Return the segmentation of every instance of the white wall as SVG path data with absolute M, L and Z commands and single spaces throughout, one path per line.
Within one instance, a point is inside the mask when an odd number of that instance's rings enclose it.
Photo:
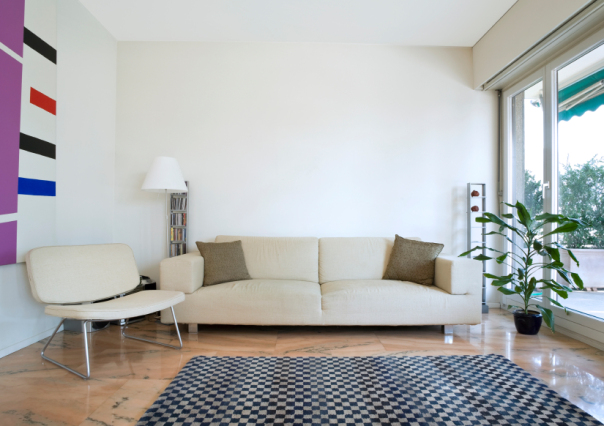
M 83 244 L 112 242 L 112 233 L 114 202 L 116 70 L 117 42 L 77 0 L 58 0 L 57 21 L 58 38 L 57 135 L 57 232 L 59 244 Z M 43 314 L 43 306 L 34 301 L 30 289 L 24 264 L 0 266 L 0 357 L 15 351 L 49 335 L 59 321 Z
M 508 11 L 476 44 L 473 48 L 474 74 L 474 87 L 478 88 L 517 58 L 592 0 L 519 0 Z
M 78 0 L 58 0 L 58 7 L 58 114 L 57 137 L 58 141 L 57 168 L 57 236 L 59 245 L 110 243 L 113 237 L 115 165 L 117 42 Z
M 416 48 L 372 45 L 257 43 L 120 42 L 118 48 L 118 93 L 116 163 L 116 242 L 125 242 L 134 249 L 140 271 L 158 279 L 158 263 L 165 255 L 163 197 L 139 190 L 146 172 L 156 155 L 176 156 L 190 185 L 190 250 L 195 250 L 195 240 L 212 241 L 217 234 L 280 236 L 416 236 L 446 244 L 445 253 L 459 253 L 465 249 L 465 186 L 467 182 L 486 182 L 491 195 L 496 191 L 496 94 L 472 90 L 472 53 L 470 48 Z M 495 211 L 497 201 L 492 196 L 489 209 Z

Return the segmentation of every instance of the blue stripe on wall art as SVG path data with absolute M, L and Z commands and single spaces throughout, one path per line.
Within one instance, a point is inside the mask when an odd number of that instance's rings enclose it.
M 18 194 L 23 195 L 48 196 L 56 196 L 56 182 L 52 181 L 32 179 L 19 177 L 18 182 Z

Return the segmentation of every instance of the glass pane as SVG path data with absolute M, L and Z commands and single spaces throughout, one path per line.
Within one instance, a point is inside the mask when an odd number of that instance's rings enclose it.
M 569 308 L 593 316 L 604 319 L 604 46 L 601 46 L 558 71 L 558 205 L 559 213 L 584 220 L 590 225 L 585 229 L 560 238 L 561 242 L 573 250 L 580 263 L 578 268 L 566 254 L 563 260 L 568 269 L 579 274 L 583 280 L 587 289 L 582 291 L 573 292 L 563 304 Z
M 543 85 L 541 81 L 513 97 L 512 101 L 513 149 L 513 202 L 519 201 L 525 205 L 532 215 L 543 213 L 543 196 L 542 189 L 544 154 L 543 121 Z M 513 235 L 514 243 L 522 245 L 521 241 L 517 236 Z M 541 297 L 541 292 L 533 294 L 537 299 Z M 537 279 L 541 279 L 543 275 L 539 274 L 534 275 Z

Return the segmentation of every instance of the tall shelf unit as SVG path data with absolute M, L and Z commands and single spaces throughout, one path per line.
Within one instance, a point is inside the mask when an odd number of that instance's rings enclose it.
M 478 223 L 473 220 L 473 213 L 477 213 L 480 217 L 486 210 L 486 184 L 482 183 L 467 183 L 467 251 L 478 245 L 482 246 L 481 254 L 486 255 L 486 237 L 487 229 L 485 223 Z M 483 276 L 482 277 L 482 313 L 488 313 L 489 309 L 486 303 L 486 289 L 487 283 L 484 274 L 486 271 L 486 261 L 482 261 Z M 478 191 L 478 195 L 472 195 L 473 191 Z M 470 253 L 467 257 L 472 258 L 474 254 Z M 478 207 L 478 211 L 473 212 L 472 209 Z M 480 238 L 476 235 L 480 231 Z
M 170 194 L 170 205 L 169 203 L 170 212 L 169 241 L 170 239 L 169 252 L 169 258 L 187 253 L 188 219 L 188 210 L 189 206 L 188 197 L 188 192 L 185 193 L 174 193 Z M 188 189 L 189 183 L 187 180 L 185 183 Z

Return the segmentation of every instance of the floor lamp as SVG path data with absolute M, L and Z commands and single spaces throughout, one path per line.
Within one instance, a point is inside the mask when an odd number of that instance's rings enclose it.
M 156 157 L 151 166 L 142 185 L 142 190 L 152 192 L 165 193 L 166 228 L 167 256 L 170 257 L 170 236 L 168 196 L 169 193 L 180 193 L 187 192 L 188 190 L 178 163 L 175 158 L 167 157 Z

